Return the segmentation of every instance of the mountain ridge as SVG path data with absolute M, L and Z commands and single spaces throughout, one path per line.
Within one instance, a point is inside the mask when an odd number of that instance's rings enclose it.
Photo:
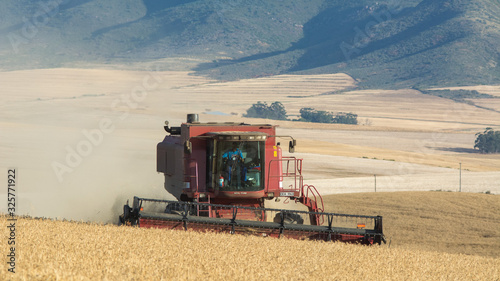
M 89 0 L 50 0 L 46 2 L 24 0 L 16 2 L 8 1 L 0 4 L 0 11 L 6 15 L 0 22 L 0 69 L 15 69 L 57 67 L 80 61 L 108 63 L 124 62 L 129 63 L 175 57 L 198 58 L 205 61 L 193 69 L 199 74 L 226 80 L 287 73 L 308 74 L 344 72 L 355 78 L 361 87 L 396 88 L 493 84 L 500 83 L 500 5 L 492 0 L 467 1 L 463 0 L 414 0 L 401 3 L 393 0 L 375 1 L 314 0 L 306 3 L 296 0 L 272 2 L 260 1 L 247 2 L 236 0 L 226 2 L 199 0 L 161 2 L 150 0 L 109 1 Z

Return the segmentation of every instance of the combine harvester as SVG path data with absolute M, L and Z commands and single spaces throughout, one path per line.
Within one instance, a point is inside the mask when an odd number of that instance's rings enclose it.
M 301 239 L 347 242 L 365 244 L 380 244 L 385 241 L 382 229 L 382 217 L 325 213 L 322 198 L 314 186 L 303 184 L 302 169 L 302 159 L 282 156 L 282 151 L 276 138 L 289 138 L 289 152 L 293 153 L 296 142 L 291 136 L 276 136 L 276 126 L 265 124 L 252 125 L 241 123 L 199 123 L 197 114 L 188 114 L 187 122 L 178 127 L 169 127 L 167 121 L 164 128 L 169 133 L 162 142 L 157 145 L 157 171 L 165 174 L 165 189 L 176 197 L 178 201 L 163 200 L 134 197 L 132 207 L 128 201 L 119 220 L 123 224 L 145 227 L 221 232 Z M 308 211 L 268 208 L 264 207 L 270 200 L 301 203 L 307 207 Z

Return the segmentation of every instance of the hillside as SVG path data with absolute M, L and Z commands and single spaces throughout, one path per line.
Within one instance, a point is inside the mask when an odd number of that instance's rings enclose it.
M 250 75 L 260 75 L 254 70 L 273 65 L 292 65 L 276 70 L 280 72 L 293 71 L 303 73 L 346 72 L 360 82 L 360 86 L 369 87 L 396 88 L 422 86 L 443 85 L 498 84 L 499 70 L 498 62 L 500 52 L 499 5 L 492 1 L 464 1 L 426 0 L 417 2 L 405 1 L 405 6 L 394 5 L 391 1 L 369 1 L 346 4 L 336 1 L 329 2 L 326 8 L 304 24 L 304 37 L 291 47 L 281 52 L 273 52 L 262 55 L 248 57 L 237 60 L 218 61 L 217 64 L 226 63 L 230 65 L 215 68 L 222 76 L 240 71 Z
M 87 0 L 83 1 L 67 0 L 58 5 L 49 6 L 30 0 L 1 2 L 0 7 L 3 16 L 0 22 L 0 69 L 19 69 L 82 65 L 90 63 L 120 63 L 125 67 L 133 67 L 135 63 L 170 58 L 179 59 L 162 64 L 164 69 L 186 69 L 184 57 L 195 61 L 186 67 L 195 67 L 199 74 L 226 80 L 282 73 L 347 73 L 356 79 L 361 87 L 376 87 L 391 88 L 493 84 L 499 83 L 500 9 L 497 2 L 490 0 L 473 1 L 455 0 L 414 0 L 401 3 L 390 0 L 382 1 L 366 0 L 353 2 L 317 0 L 305 2 L 296 0 L 277 2 L 262 1 L 250 2 L 235 0 L 226 3 L 202 0 L 160 2 L 151 0 L 109 1 Z
M 299 40 L 302 34 L 301 29 L 293 26 L 305 22 L 316 13 L 321 1 L 317 0 L 306 3 L 297 0 L 276 4 L 260 1 L 256 3 L 246 3 L 242 1 L 230 1 L 226 3 L 210 1 L 175 1 L 161 2 L 152 0 L 108 1 L 87 0 L 83 1 L 68 0 L 44 13 L 45 9 L 38 5 L 36 1 L 24 0 L 13 3 L 0 2 L 0 11 L 9 15 L 0 24 L 0 47 L 6 60 L 1 63 L 4 68 L 47 67 L 68 63 L 88 61 L 99 62 L 134 62 L 169 57 L 195 57 L 200 59 L 232 56 L 244 56 L 282 49 L 289 47 L 291 42 Z M 23 16 L 34 22 L 36 29 L 32 30 L 20 20 Z M 272 18 L 280 13 L 286 22 Z
M 6 276 L 10 280 L 77 280 L 84 279 L 101 280 L 105 279 L 176 280 L 197 280 L 201 278 L 209 280 L 276 280 L 277 276 L 285 280 L 488 280 L 497 280 L 500 276 L 499 227 L 498 196 L 486 195 L 424 192 L 382 196 L 373 193 L 356 196 L 347 195 L 336 198 L 336 206 L 340 200 L 347 204 L 356 203 L 359 210 L 374 203 L 377 207 L 384 206 L 385 227 L 392 237 L 391 245 L 374 246 L 370 247 L 346 244 L 269 238 L 250 236 L 132 228 L 132 227 L 24 218 L 17 219 L 17 273 L 10 275 L 5 265 L 0 268 L 1 276 Z M 432 212 L 424 212 L 404 197 L 415 199 L 418 203 L 427 200 L 432 202 Z M 491 229 L 488 233 L 475 227 L 480 223 L 488 224 Z M 439 245 L 447 245 L 457 253 L 466 253 L 469 255 L 442 253 L 451 251 Z M 479 212 L 484 215 L 477 221 L 475 216 L 465 215 Z M 6 216 L 0 215 L 0 224 L 7 225 Z M 483 243 L 479 238 L 488 235 L 490 243 Z M 422 232 L 432 228 L 442 230 L 427 234 Z M 481 206 L 477 204 L 477 197 L 487 202 Z M 449 210 L 450 203 L 456 203 L 453 210 Z M 460 245 L 449 245 L 455 241 L 460 241 Z M 439 247 L 433 248 L 429 247 L 431 243 Z M 428 241 L 426 245 L 420 244 L 424 240 Z M 464 215 L 452 217 L 460 212 Z M 404 245 L 412 245 L 411 250 Z M 469 211 L 469 202 L 473 206 Z

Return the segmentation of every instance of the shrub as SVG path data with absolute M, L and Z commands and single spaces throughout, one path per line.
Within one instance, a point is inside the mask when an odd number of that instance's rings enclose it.
M 424 94 L 426 94 L 436 96 L 443 98 L 451 99 L 457 101 L 462 101 L 465 99 L 488 98 L 495 98 L 494 96 L 487 94 L 482 94 L 475 90 L 467 90 L 463 89 L 453 90 L 446 89 L 442 90 L 423 90 L 416 88 L 414 88 L 420 91 Z

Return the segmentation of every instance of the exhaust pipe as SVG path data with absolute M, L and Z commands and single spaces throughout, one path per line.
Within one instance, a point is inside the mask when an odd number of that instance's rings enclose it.
M 181 133 L 181 127 L 169 127 L 169 122 L 167 121 L 165 121 L 165 125 L 164 127 L 165 131 L 166 131 L 172 135 L 180 135 Z M 199 115 L 197 114 L 187 114 L 187 123 L 189 124 L 193 124 L 200 123 L 199 120 Z
M 187 114 L 187 123 L 199 123 L 199 115 L 197 114 Z

